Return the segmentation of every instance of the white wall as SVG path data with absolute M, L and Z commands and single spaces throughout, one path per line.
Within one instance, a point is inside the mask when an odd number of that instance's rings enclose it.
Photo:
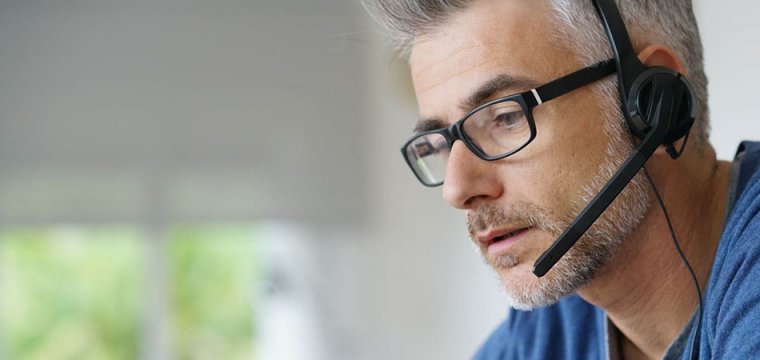
M 353 1 L 245 0 L 142 0 L 123 2 L 84 0 L 62 2 L 6 0 L 0 3 L 0 222 L 61 221 L 132 221 L 154 213 L 179 221 L 280 216 L 303 221 L 351 225 L 362 220 L 363 150 L 354 134 L 362 130 L 358 76 L 362 66 L 357 42 L 343 40 L 353 29 L 359 6 Z
M 758 98 L 758 84 L 760 84 L 760 46 L 757 41 L 760 34 L 760 24 L 757 20 L 757 16 L 760 12 L 760 2 L 748 0 L 716 1 L 705 0 L 695 0 L 695 8 L 702 35 L 705 52 L 706 70 L 709 80 L 712 133 L 711 140 L 716 148 L 719 158 L 732 159 L 740 140 L 760 140 L 760 114 L 757 110 Z

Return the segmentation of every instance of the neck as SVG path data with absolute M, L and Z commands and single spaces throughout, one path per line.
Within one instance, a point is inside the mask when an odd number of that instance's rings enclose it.
M 660 358 L 691 318 L 699 301 L 690 275 L 675 249 L 667 223 L 654 194 L 650 190 L 652 204 L 639 227 L 625 241 L 622 246 L 594 280 L 577 293 L 587 301 L 605 310 L 611 320 L 621 332 L 622 349 L 629 357 Z M 662 156 L 649 161 L 647 167 L 662 197 L 671 219 L 679 244 L 694 271 L 703 293 L 706 285 L 723 226 L 729 180 L 730 162 L 717 162 L 713 148 L 707 146 L 700 152 L 693 148 L 675 162 Z

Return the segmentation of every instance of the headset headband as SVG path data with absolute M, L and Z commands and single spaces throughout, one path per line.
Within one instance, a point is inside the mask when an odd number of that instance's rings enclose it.
M 592 0 L 593 3 L 599 16 L 604 24 L 617 66 L 621 99 L 624 107 L 627 106 L 627 99 L 630 93 L 631 88 L 636 78 L 647 69 L 640 61 L 634 49 L 627 30 L 620 13 L 613 0 Z M 629 115 L 629 111 L 625 111 L 627 118 Z

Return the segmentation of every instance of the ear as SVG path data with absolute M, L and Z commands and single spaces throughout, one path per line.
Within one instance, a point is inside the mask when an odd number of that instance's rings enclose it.
M 643 64 L 649 67 L 664 67 L 669 68 L 686 76 L 686 68 L 683 61 L 681 59 L 674 51 L 669 48 L 662 45 L 658 45 L 650 45 L 639 52 L 638 57 Z
M 643 64 L 649 67 L 665 67 L 673 70 L 681 74 L 686 75 L 687 70 L 683 62 L 677 54 L 669 48 L 661 45 L 649 45 L 640 52 L 639 51 L 638 57 Z M 654 153 L 653 156 L 667 156 L 666 145 L 660 145 Z M 677 150 L 679 149 L 683 143 L 684 139 L 679 139 L 673 144 Z

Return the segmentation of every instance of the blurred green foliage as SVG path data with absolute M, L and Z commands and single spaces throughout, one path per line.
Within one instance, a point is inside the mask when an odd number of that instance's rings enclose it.
M 200 227 L 175 227 L 169 234 L 169 260 L 171 295 L 171 315 L 174 355 L 179 359 L 251 359 L 254 348 L 254 285 L 256 281 L 256 256 L 254 234 L 250 226 L 219 225 Z
M 2 296 L 0 300 L 5 352 L 9 359 L 136 359 L 138 350 L 139 293 L 142 274 L 140 233 L 124 228 L 110 227 L 97 229 L 59 228 L 51 230 L 32 229 L 3 232 L 0 236 L 0 280 Z
M 142 292 L 147 247 L 143 233 L 132 227 L 61 227 L 4 231 L 0 233 L 0 346 L 8 359 L 136 359 L 140 357 L 140 332 L 141 312 L 144 306 Z M 254 293 L 256 278 L 256 253 L 253 227 L 248 225 L 174 227 L 168 234 L 167 253 L 169 310 L 172 359 L 252 359 L 254 351 Z

